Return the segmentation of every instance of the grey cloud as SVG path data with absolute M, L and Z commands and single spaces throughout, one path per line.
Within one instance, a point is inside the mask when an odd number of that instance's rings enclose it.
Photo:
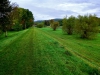
M 62 18 L 67 15 L 69 16 L 72 15 L 76 16 L 76 15 L 80 14 L 84 15 L 82 14 L 92 13 L 93 15 L 93 13 L 97 15 L 99 18 L 100 16 L 100 0 L 95 0 L 97 1 L 93 0 L 26 0 L 28 1 L 22 0 L 10 0 L 13 2 L 17 2 L 21 8 L 22 7 L 28 9 L 32 11 L 34 15 L 36 20 L 42 19 L 57 18 Z M 68 6 L 66 9 L 66 5 L 61 7 L 55 8 L 60 4 L 64 5 L 64 3 L 68 4 L 69 2 L 69 5 L 72 4 L 70 7 L 71 7 L 71 10 Z M 86 3 L 86 6 L 81 7 L 81 4 L 84 5 L 83 3 Z M 75 5 L 77 5 L 72 7 L 73 3 Z M 80 5 L 79 7 L 77 6 L 79 3 Z M 65 9 L 60 9 L 63 8 Z

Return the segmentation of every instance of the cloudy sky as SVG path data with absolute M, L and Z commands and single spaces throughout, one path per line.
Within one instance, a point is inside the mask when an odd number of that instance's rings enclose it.
M 33 12 L 33 13 L 35 20 L 42 20 L 56 18 L 62 18 L 66 16 L 66 15 L 69 16 L 73 15 L 76 16 L 80 14 L 80 15 L 89 14 L 96 14 L 99 18 L 100 16 L 100 0 L 9 0 L 12 2 L 16 2 L 19 6 L 20 7 L 27 9 L 28 9 Z

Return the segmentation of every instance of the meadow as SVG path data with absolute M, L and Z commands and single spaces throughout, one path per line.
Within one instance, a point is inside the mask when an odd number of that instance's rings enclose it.
M 9 32 L 9 33 L 8 37 L 4 38 L 2 37 L 4 36 L 0 36 L 0 75 L 100 75 L 100 70 L 99 72 L 100 66 L 100 35 L 99 33 L 97 38 L 93 40 L 81 39 L 79 38 L 75 35 L 65 35 L 60 28 L 55 31 L 53 31 L 50 27 L 40 28 L 35 28 L 33 27 L 26 30 L 21 31 L 17 32 Z

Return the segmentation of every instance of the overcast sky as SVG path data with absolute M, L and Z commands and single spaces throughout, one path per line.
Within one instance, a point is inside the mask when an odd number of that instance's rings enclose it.
M 66 16 L 66 15 L 69 16 L 73 15 L 76 16 L 80 14 L 80 15 L 89 14 L 96 14 L 99 18 L 100 16 L 100 0 L 9 0 L 12 2 L 16 2 L 19 6 L 20 7 L 27 9 L 28 9 L 33 12 L 33 13 L 35 20 L 43 20 L 55 18 L 62 18 Z

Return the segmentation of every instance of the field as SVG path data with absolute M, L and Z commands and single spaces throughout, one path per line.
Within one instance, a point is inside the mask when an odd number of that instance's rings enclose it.
M 4 36 L 0 36 L 0 75 L 99 75 L 99 73 L 98 69 L 100 69 L 100 35 L 99 33 L 97 38 L 93 40 L 89 40 L 83 39 L 83 40 L 79 38 L 75 35 L 64 35 L 60 28 L 56 31 L 52 31 L 52 29 L 48 27 L 39 29 L 40 28 L 33 28 L 33 27 L 26 30 L 17 32 L 9 32 L 9 36 L 5 38 L 2 37 Z

